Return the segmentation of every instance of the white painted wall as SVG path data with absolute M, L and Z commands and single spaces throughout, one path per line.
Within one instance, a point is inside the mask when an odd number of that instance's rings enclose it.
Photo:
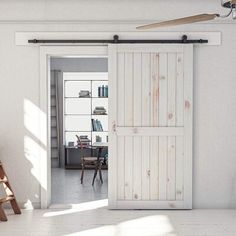
M 1 109 L 0 124 L 0 158 L 4 163 L 18 199 L 20 203 L 31 202 L 38 207 L 40 193 L 39 174 L 39 157 L 35 155 L 37 148 L 37 134 L 39 133 L 37 119 L 40 113 L 37 108 L 39 104 L 39 48 L 35 46 L 16 46 L 14 40 L 15 32 L 24 31 L 110 31 L 117 31 L 134 30 L 135 20 L 142 22 L 155 19 L 163 19 L 175 16 L 182 16 L 205 11 L 214 12 L 219 8 L 216 1 L 162 0 L 158 1 L 146 0 L 113 1 L 103 0 L 99 1 L 91 0 L 86 1 L 74 0 L 67 1 L 45 0 L 1 0 L 0 5 L 0 104 Z M 193 204 L 195 208 L 231 208 L 236 207 L 236 124 L 235 120 L 236 114 L 236 79 L 235 70 L 236 28 L 234 24 L 217 22 L 213 23 L 192 25 L 170 29 L 174 31 L 222 31 L 222 46 L 196 46 L 194 52 L 194 135 Z M 90 24 L 81 20 L 91 21 Z M 125 24 L 126 20 L 131 24 Z
M 60 20 L 69 20 L 67 21 L 76 20 L 88 21 L 97 20 L 99 21 L 104 20 L 110 20 L 114 21 L 119 20 L 142 20 L 167 19 L 171 17 L 181 16 L 184 11 L 188 14 L 198 14 L 205 10 L 206 11 L 215 12 L 219 11 L 224 12 L 219 8 L 220 0 L 141 0 L 86 0 L 88 1 L 80 0 L 34 0 L 1 0 L 0 6 L 0 20 L 10 20 L 8 21 L 17 20 L 53 20 L 51 21 Z

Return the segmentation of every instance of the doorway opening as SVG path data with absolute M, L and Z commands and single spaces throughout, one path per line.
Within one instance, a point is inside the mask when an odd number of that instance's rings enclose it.
M 80 57 L 65 57 L 51 56 L 49 64 L 50 66 L 50 92 L 50 139 L 51 143 L 50 147 L 51 159 L 51 208 L 60 205 L 77 204 L 100 200 L 107 199 L 108 185 L 108 113 L 108 97 L 109 93 L 108 82 L 108 61 L 107 57 L 86 56 Z

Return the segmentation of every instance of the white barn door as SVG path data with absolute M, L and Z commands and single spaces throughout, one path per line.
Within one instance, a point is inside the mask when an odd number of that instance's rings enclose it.
M 193 49 L 192 45 L 173 45 L 128 44 L 124 45 L 109 45 L 109 153 L 109 208 L 116 209 L 192 209 L 192 117 L 193 103 L 192 99 L 193 79 Z

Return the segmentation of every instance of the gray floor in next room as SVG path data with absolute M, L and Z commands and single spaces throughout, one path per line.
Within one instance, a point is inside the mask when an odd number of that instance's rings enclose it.
M 52 205 L 57 204 L 78 204 L 78 203 L 94 201 L 98 200 L 107 199 L 107 170 L 102 170 L 103 179 L 104 183 L 102 185 L 98 177 L 96 180 L 94 186 L 92 186 L 92 182 L 94 171 L 92 170 L 85 170 L 84 178 L 84 182 L 82 185 L 80 182 L 80 178 L 81 170 L 67 170 L 60 168 L 52 168 Z

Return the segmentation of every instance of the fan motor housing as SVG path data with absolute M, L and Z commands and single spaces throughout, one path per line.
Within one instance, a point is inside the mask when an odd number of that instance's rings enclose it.
M 222 6 L 226 8 L 236 8 L 236 4 L 235 3 L 231 3 L 233 2 L 229 0 L 222 0 Z

